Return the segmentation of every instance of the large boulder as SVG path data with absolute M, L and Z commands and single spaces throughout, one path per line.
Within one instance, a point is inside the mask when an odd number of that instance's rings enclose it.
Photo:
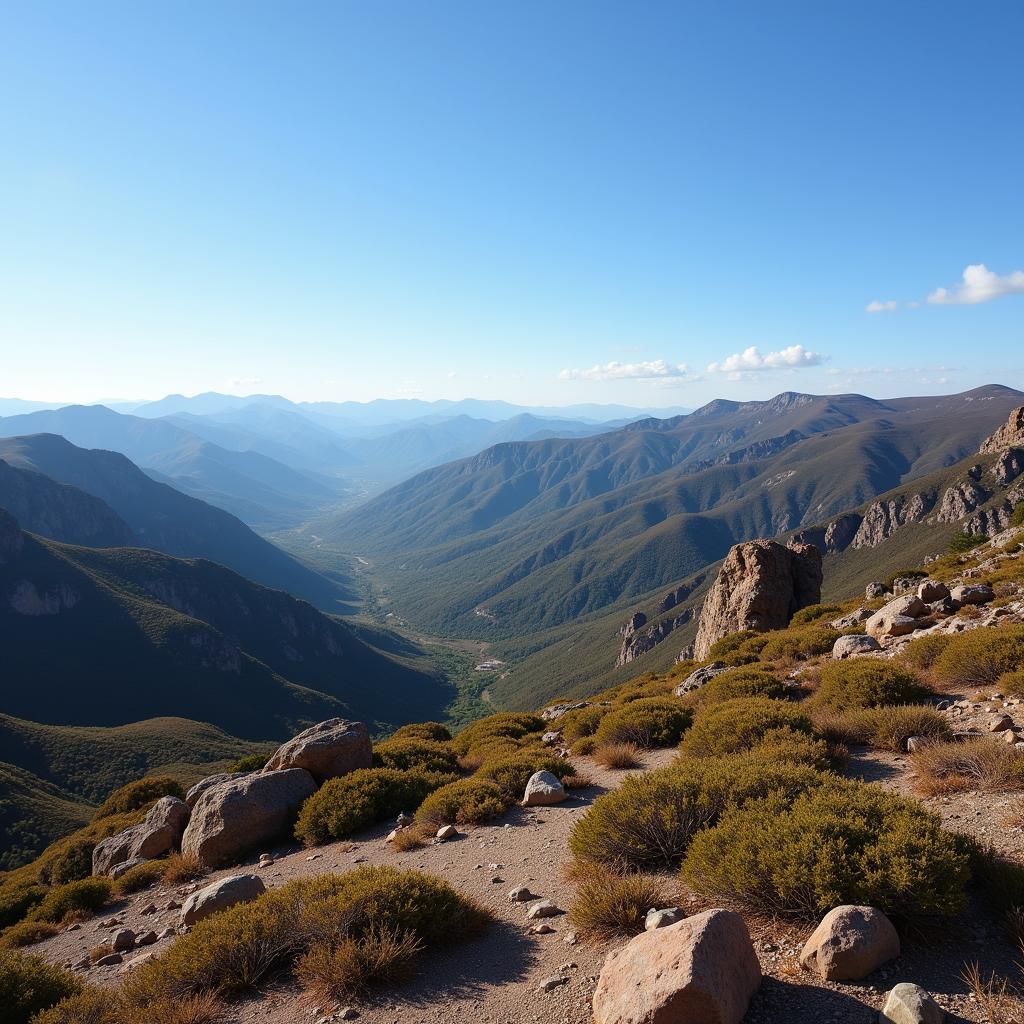
M 242 772 L 220 773 L 205 778 L 196 783 L 187 791 L 185 800 L 189 808 L 193 807 L 200 797 L 206 790 L 222 783 L 243 777 L 250 773 Z
M 694 671 L 681 683 L 674 690 L 675 696 L 683 696 L 704 686 L 718 675 L 728 670 L 729 666 L 720 661 L 715 661 Z
M 307 770 L 320 785 L 329 778 L 344 775 L 356 769 L 372 767 L 372 745 L 366 724 L 338 718 L 322 722 L 304 731 L 280 747 L 269 760 L 263 771 L 270 772 L 299 768 Z
M 905 594 L 888 602 L 867 620 L 865 627 L 867 634 L 876 637 L 900 636 L 909 634 L 917 628 L 917 619 L 928 613 L 925 604 L 916 594 Z
M 820 602 L 822 576 L 821 552 L 814 545 L 806 544 L 787 547 L 770 540 L 757 540 L 736 545 L 729 551 L 703 605 L 694 648 L 694 659 L 704 661 L 713 643 L 733 633 L 745 630 L 765 631 L 784 628 L 798 609 Z
M 255 773 L 211 787 L 200 796 L 192 810 L 191 819 L 182 839 L 182 852 L 196 856 L 206 866 L 213 867 L 234 861 L 249 850 L 281 836 L 293 823 L 302 804 L 317 788 L 313 777 L 305 769 L 295 768 L 271 772 Z
M 224 877 L 199 890 L 188 897 L 181 910 L 180 919 L 183 925 L 190 926 L 211 915 L 235 905 L 252 901 L 266 891 L 263 881 L 257 875 L 244 874 Z
M 593 1000 L 594 1024 L 739 1024 L 761 982 L 761 971 L 746 925 L 739 915 L 729 910 L 710 910 L 666 927 L 646 931 L 609 955 L 600 974 Z
M 883 912 L 873 907 L 844 905 L 835 908 L 826 915 L 807 941 L 800 955 L 800 962 L 806 968 L 814 968 L 824 981 L 852 981 L 862 979 L 885 963 L 900 956 L 900 942 L 894 926 Z
M 527 782 L 522 802 L 523 806 L 545 806 L 560 803 L 566 799 L 566 793 L 563 785 L 559 778 L 547 770 L 534 773 Z
M 185 802 L 173 796 L 165 796 L 157 801 L 149 811 L 143 822 L 99 842 L 94 848 L 92 856 L 92 874 L 97 875 L 111 875 L 118 866 L 130 861 L 138 862 L 162 856 L 178 848 L 189 819 L 189 809 Z
M 882 647 L 874 637 L 861 634 L 853 634 L 839 637 L 833 646 L 832 659 L 840 660 L 880 651 Z
M 950 594 L 951 599 L 959 606 L 970 604 L 979 605 L 991 602 L 995 596 L 993 589 L 988 584 L 965 584 L 954 587 Z

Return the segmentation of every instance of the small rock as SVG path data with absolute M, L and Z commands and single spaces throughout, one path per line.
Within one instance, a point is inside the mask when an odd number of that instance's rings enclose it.
M 145 946 L 154 944 L 158 941 L 158 937 L 155 931 L 150 930 L 137 937 L 136 942 L 137 946 Z
M 346 1020 L 350 1020 L 357 1019 L 360 1015 L 358 1010 L 350 1006 L 348 1006 L 341 1009 L 338 1014 L 339 1019 Z
M 445 841 L 456 838 L 459 834 L 456 828 L 452 825 L 445 825 L 437 830 L 436 838 L 441 841 Z
M 99 967 L 114 966 L 123 963 L 123 956 L 118 952 L 114 952 L 105 955 L 99 958 L 95 961 L 95 965 Z
M 155 903 L 149 903 L 139 911 L 141 916 L 149 916 L 157 913 L 158 909 Z
M 1002 732 L 1012 729 L 1014 724 L 1012 719 L 1009 715 L 1003 714 L 994 715 L 989 721 L 987 727 L 989 732 Z
M 569 978 L 558 975 L 554 975 L 542 980 L 538 986 L 537 991 L 545 992 L 549 992 L 569 982 Z
M 800 955 L 801 965 L 808 968 L 814 966 L 824 981 L 847 981 L 860 980 L 885 963 L 900 956 L 900 942 L 894 927 L 886 915 L 877 908 L 845 905 L 835 908 L 824 917 L 807 941 Z
M 945 1018 L 945 1013 L 926 990 L 915 984 L 909 983 L 900 983 L 889 992 L 879 1018 L 880 1024 L 942 1024 Z
M 161 940 L 175 937 L 177 933 L 175 929 L 171 927 L 167 927 L 160 932 L 157 938 Z
M 671 908 L 657 909 L 653 908 L 648 911 L 645 920 L 645 930 L 649 931 L 655 929 L 668 926 L 684 919 L 685 915 L 681 908 L 677 907 L 669 907 Z
M 523 806 L 546 806 L 563 802 L 566 798 L 566 793 L 562 782 L 552 773 L 548 771 L 538 771 L 531 776 L 526 786 L 522 802 Z
M 110 941 L 110 945 L 115 952 L 122 952 L 134 948 L 136 937 L 135 933 L 130 929 L 119 929 L 112 934 Z
M 575 945 L 579 942 L 578 934 L 574 931 L 570 931 L 565 934 L 563 941 L 570 946 Z
M 540 900 L 529 907 L 527 913 L 527 919 L 533 920 L 560 915 L 563 911 L 555 904 L 546 900 Z
M 832 652 L 832 659 L 837 660 L 843 660 L 882 650 L 880 643 L 873 636 L 857 634 L 852 634 L 839 637 L 835 642 Z
M 181 923 L 190 926 L 215 913 L 237 904 L 249 902 L 255 899 L 266 891 L 264 884 L 257 875 L 235 875 L 223 878 L 196 892 L 187 899 L 181 911 Z
M 548 924 L 543 923 L 532 926 L 530 929 L 530 934 L 550 934 L 555 932 L 554 928 Z
M 509 900 L 512 902 L 528 902 L 538 898 L 538 897 L 531 893 L 529 888 L 525 886 L 521 886 L 511 890 L 509 894 Z

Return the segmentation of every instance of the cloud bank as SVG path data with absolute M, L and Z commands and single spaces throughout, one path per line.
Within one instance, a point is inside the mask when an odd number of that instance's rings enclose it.
M 563 369 L 559 374 L 559 379 L 567 381 L 612 381 L 616 380 L 653 381 L 665 381 L 674 380 L 679 382 L 695 379 L 686 364 L 672 364 L 662 359 L 657 360 L 625 363 L 614 361 L 604 364 L 599 364 L 587 369 Z
M 707 373 L 739 373 L 753 371 L 764 371 L 776 369 L 819 366 L 826 360 L 825 356 L 806 349 L 798 344 L 773 352 L 769 352 L 762 355 L 756 346 L 749 347 L 741 353 L 734 353 L 723 360 L 710 363 L 707 368 Z
M 1002 277 L 989 269 L 982 263 L 966 266 L 962 276 L 962 282 L 952 289 L 938 288 L 928 296 L 928 303 L 937 305 L 978 304 L 1012 294 L 1024 294 L 1024 271 L 1014 271 Z
M 897 308 L 897 302 L 893 300 L 884 301 L 876 300 L 872 300 L 865 308 L 865 312 L 870 313 L 894 312 Z

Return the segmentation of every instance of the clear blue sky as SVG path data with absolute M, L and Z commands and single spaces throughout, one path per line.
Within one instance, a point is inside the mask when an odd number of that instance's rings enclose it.
M 0 395 L 81 401 L 207 390 L 274 391 L 299 399 L 474 396 L 549 403 L 588 401 L 695 405 L 713 396 L 760 397 L 782 390 L 857 390 L 876 395 L 951 391 L 993 380 L 1024 388 L 1024 6 L 1013 3 L 658 3 L 654 2 L 366 3 L 41 3 L 6 5 L 0 53 Z

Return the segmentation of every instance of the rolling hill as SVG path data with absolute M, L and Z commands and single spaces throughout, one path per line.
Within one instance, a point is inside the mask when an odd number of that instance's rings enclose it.
M 7 470 L 0 472 L 0 506 L 8 508 L 25 528 L 60 541 L 98 546 L 143 546 L 177 556 L 207 558 L 265 585 L 287 591 L 328 610 L 337 610 L 348 595 L 342 584 L 328 579 L 261 537 L 233 515 L 150 478 L 124 456 L 114 452 L 79 448 L 63 438 L 48 433 L 30 436 L 0 439 L 0 458 Z

